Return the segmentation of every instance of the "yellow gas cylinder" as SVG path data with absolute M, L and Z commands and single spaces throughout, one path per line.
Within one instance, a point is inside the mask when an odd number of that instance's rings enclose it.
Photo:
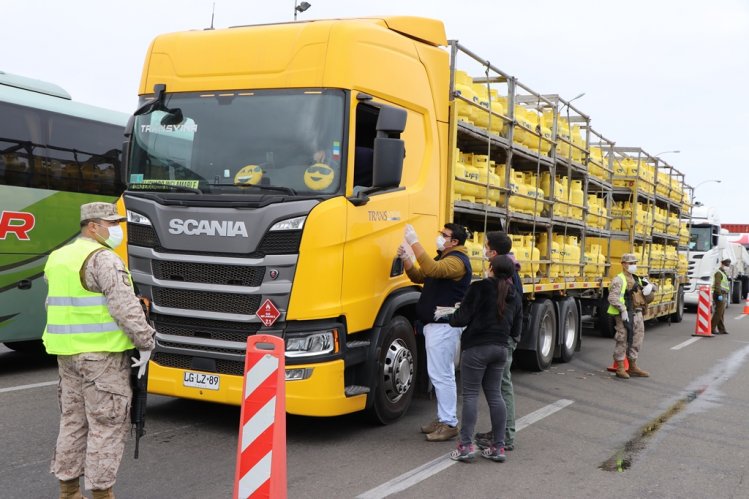
M 667 225 L 666 229 L 668 234 L 676 236 L 680 235 L 679 234 L 679 217 L 674 213 L 667 213 Z
M 685 254 L 679 252 L 678 257 L 678 264 L 677 269 L 679 274 L 684 275 L 686 275 L 688 271 L 688 260 Z
M 468 192 L 462 196 L 462 199 L 471 202 L 476 202 L 476 198 L 480 193 L 480 186 L 478 185 L 480 172 L 478 168 L 472 163 L 465 162 L 465 179 L 471 183 L 467 183 L 468 188 Z
M 532 201 L 527 197 L 529 193 L 529 189 L 525 181 L 525 176 L 523 172 L 519 172 L 511 169 L 510 185 L 509 188 L 511 193 L 509 205 L 511 209 L 519 212 L 531 214 Z
M 673 282 L 671 278 L 665 278 L 663 285 L 663 289 L 662 302 L 671 302 L 676 300 L 674 295 L 675 289 Z
M 459 201 L 465 199 L 465 196 L 470 196 L 473 191 L 471 186 L 465 182 L 466 176 L 465 156 L 458 151 L 457 150 L 455 155 L 456 161 L 454 165 L 454 174 L 455 178 L 454 187 L 455 200 Z
M 562 139 L 558 143 L 558 147 L 557 156 L 568 160 L 572 158 L 572 149 L 569 143 L 571 142 L 571 136 L 569 124 L 565 118 L 559 117 L 558 120 L 558 137 Z
M 584 157 L 585 151 L 585 141 L 582 136 L 580 126 L 578 125 L 573 125 L 571 135 L 573 145 L 572 152 L 572 159 L 581 164 Z
M 686 224 L 681 224 L 679 227 L 678 231 L 679 237 L 679 245 L 685 246 L 688 245 L 690 237 L 690 233 L 688 228 L 687 228 Z
M 665 267 L 665 254 L 664 249 L 662 244 L 653 243 L 651 246 L 651 253 L 650 257 L 651 261 L 651 267 L 660 270 Z
M 535 239 L 533 235 L 525 235 L 526 245 L 530 248 L 531 254 L 531 262 L 527 268 L 523 268 L 521 269 L 523 276 L 527 276 L 533 278 L 537 276 L 539 269 L 539 262 L 541 258 L 540 250 L 536 247 L 535 243 Z
M 532 198 L 529 200 L 528 207 L 530 212 L 536 215 L 540 215 L 543 209 L 544 205 L 543 201 L 544 197 L 544 190 L 539 185 L 538 178 L 535 173 L 526 173 L 525 179 L 528 189 L 528 195 Z
M 540 152 L 542 144 L 542 138 L 538 135 L 535 134 L 540 130 L 539 115 L 533 110 L 526 110 L 525 118 L 527 121 L 527 126 L 535 133 L 527 133 L 525 145 L 530 149 L 535 151 Z
M 514 107 L 515 119 L 516 123 L 513 133 L 513 141 L 520 144 L 525 145 L 531 141 L 530 135 L 520 124 L 530 129 L 531 125 L 528 115 L 528 110 L 522 106 L 516 104 Z
M 474 232 L 473 238 L 466 240 L 465 245 L 471 263 L 473 274 L 479 276 L 483 275 L 483 241 L 482 243 L 483 234 L 476 232 Z
M 494 171 L 497 179 L 497 187 L 505 187 L 506 177 L 506 164 L 499 164 L 494 167 Z M 501 191 L 497 190 L 496 192 L 494 191 L 490 192 L 490 196 L 497 196 L 497 204 L 504 206 L 505 200 L 505 194 Z
M 683 191 L 678 177 L 674 176 L 670 176 L 670 185 L 671 189 L 669 195 L 670 199 L 677 202 L 681 201 L 683 195 Z
M 527 245 L 527 240 L 526 236 L 520 235 L 511 235 L 512 245 L 512 251 L 516 259 L 521 264 L 521 274 L 525 268 L 530 268 L 530 262 L 532 258 L 530 246 Z M 523 277 L 522 273 L 520 277 Z
M 471 77 L 463 71 L 455 70 L 455 93 L 472 102 L 478 102 L 478 97 L 473 88 L 473 82 Z M 455 98 L 458 119 L 472 123 L 475 121 L 475 115 L 479 110 L 472 105 L 459 98 Z
M 581 250 L 577 236 L 567 236 L 566 240 L 565 249 L 566 270 L 565 275 L 572 277 L 576 277 L 580 275 Z
M 603 167 L 603 150 L 599 147 L 594 146 L 590 148 L 590 153 L 588 166 L 588 170 L 591 175 L 599 179 L 605 179 L 605 171 Z
M 541 233 L 538 237 L 538 241 L 537 245 L 541 259 L 545 260 L 549 260 L 551 264 L 542 265 L 542 271 L 547 278 L 554 279 L 559 278 L 561 263 L 562 264 L 559 243 L 552 239 L 549 245 L 548 233 Z
M 599 200 L 595 194 L 588 194 L 588 211 L 586 215 L 585 220 L 586 224 L 592 227 L 600 227 L 600 207 Z
M 491 131 L 496 134 L 501 135 L 505 135 L 506 131 L 506 121 L 500 116 L 506 116 L 507 112 L 507 97 L 499 95 L 497 89 L 490 89 L 491 101 L 491 109 L 495 114 L 492 118 Z
M 553 202 L 553 212 L 555 216 L 567 217 L 568 212 L 568 206 L 565 204 L 567 200 L 567 177 L 561 178 L 555 176 L 554 183 L 553 195 L 549 194 L 549 200 Z M 551 193 L 551 174 L 548 172 L 543 172 L 541 176 L 541 187 L 544 193 Z
M 620 222 L 620 228 L 619 230 L 623 231 L 628 232 L 634 229 L 633 225 L 634 221 L 633 208 L 631 203 L 627 201 L 622 201 L 619 214 Z
M 669 269 L 676 269 L 678 265 L 678 255 L 677 251 L 675 247 L 670 245 L 666 245 L 664 249 L 665 249 L 665 253 L 666 267 Z
M 480 185 L 477 186 L 476 197 L 476 201 L 479 203 L 488 205 L 492 203 L 486 198 L 489 194 L 487 187 L 489 180 L 489 169 L 490 165 L 488 156 L 475 154 L 473 158 L 472 164 L 478 171 L 478 181 Z
M 570 217 L 582 221 L 583 217 L 584 194 L 581 180 L 572 180 L 570 184 L 569 193 L 569 197 L 572 207 L 569 209 Z
M 565 277 L 569 275 L 570 269 L 567 267 L 570 262 L 567 251 L 566 237 L 562 234 L 553 233 L 553 241 L 558 245 L 559 251 L 559 258 L 561 266 L 559 271 L 560 276 Z
M 656 192 L 664 197 L 668 197 L 670 188 L 670 183 L 669 176 L 665 172 L 659 171 L 657 173 L 657 177 Z
M 605 267 L 605 258 L 602 254 L 600 244 L 589 244 L 587 249 L 584 254 L 585 261 L 584 274 L 587 277 L 601 277 Z

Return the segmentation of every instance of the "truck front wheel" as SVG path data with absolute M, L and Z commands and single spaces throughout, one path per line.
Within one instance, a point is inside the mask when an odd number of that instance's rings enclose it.
M 377 375 L 373 389 L 374 400 L 371 406 L 370 412 L 374 420 L 382 424 L 388 424 L 397 420 L 406 412 L 413 398 L 417 370 L 415 333 L 411 323 L 402 316 L 395 316 L 385 328 L 378 358 Z

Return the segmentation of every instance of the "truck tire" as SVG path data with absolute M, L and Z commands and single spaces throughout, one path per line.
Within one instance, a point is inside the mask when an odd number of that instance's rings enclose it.
M 551 300 L 542 298 L 534 302 L 531 306 L 530 313 L 529 332 L 535 340 L 535 350 L 526 351 L 522 352 L 523 363 L 531 370 L 536 371 L 542 371 L 548 369 L 551 365 L 555 350 L 557 325 L 556 314 L 554 304 Z
M 405 414 L 411 403 L 415 389 L 417 368 L 417 349 L 414 329 L 410 322 L 402 316 L 395 316 L 390 321 L 383 332 L 383 338 L 379 352 L 376 378 L 372 396 L 374 400 L 370 409 L 370 416 L 376 422 L 384 425 L 394 422 Z
M 560 340 L 560 347 L 558 360 L 562 362 L 569 362 L 574 356 L 577 345 L 580 339 L 581 329 L 581 319 L 575 299 L 571 297 L 558 301 L 559 311 L 559 324 L 558 337 Z
M 742 302 L 743 292 L 743 283 L 741 279 L 737 279 L 732 281 L 731 297 L 731 303 L 737 304 Z
M 678 323 L 682 322 L 685 305 L 684 302 L 684 290 L 683 286 L 679 286 L 677 293 L 677 302 L 676 309 L 671 315 L 669 320 L 673 323 Z

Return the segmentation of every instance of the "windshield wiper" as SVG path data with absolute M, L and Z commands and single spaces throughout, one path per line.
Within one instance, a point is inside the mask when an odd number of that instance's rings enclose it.
M 203 191 L 201 189 L 187 186 L 183 185 L 178 185 L 166 183 L 154 182 L 150 182 L 146 183 L 136 183 L 130 185 L 130 189 L 140 191 L 147 191 L 150 186 L 164 187 L 178 191 L 185 192 L 190 192 L 198 194 L 203 194 Z M 135 186 L 141 186 L 137 188 L 132 188 Z
M 297 192 L 292 188 L 284 186 L 276 186 L 256 184 L 244 184 L 226 183 L 221 184 L 209 184 L 212 186 L 227 186 L 238 187 L 242 189 L 247 188 L 257 188 L 263 190 L 268 190 L 281 192 L 292 195 L 297 195 Z

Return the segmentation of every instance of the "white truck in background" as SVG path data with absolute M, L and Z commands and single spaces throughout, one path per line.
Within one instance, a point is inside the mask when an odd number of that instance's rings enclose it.
M 689 282 L 685 289 L 684 304 L 695 307 L 698 303 L 700 285 L 712 285 L 714 275 L 723 259 L 730 258 L 731 265 L 727 274 L 731 281 L 731 303 L 738 303 L 744 299 L 749 288 L 749 254 L 741 244 L 729 242 L 729 234 L 727 230 L 721 228 L 719 215 L 714 207 L 705 206 L 696 202 L 692 209 L 689 225 L 690 234 L 689 249 L 687 253 Z

